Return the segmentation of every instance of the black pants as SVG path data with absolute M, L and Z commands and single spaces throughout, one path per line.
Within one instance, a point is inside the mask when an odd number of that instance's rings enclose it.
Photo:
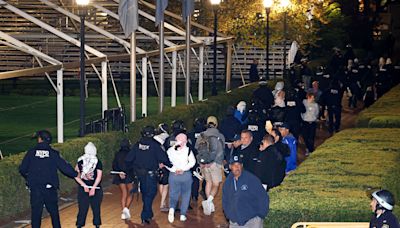
M 302 127 L 304 141 L 305 141 L 306 147 L 310 153 L 314 151 L 314 143 L 316 131 L 317 122 L 303 122 L 303 129 Z
M 79 211 L 77 216 L 77 220 L 76 224 L 78 227 L 85 226 L 85 223 L 89 207 L 90 204 L 93 214 L 93 225 L 97 226 L 101 225 L 101 215 L 100 211 L 102 199 L 103 197 L 103 193 L 102 189 L 96 189 L 95 194 L 94 196 L 89 197 L 89 193 L 86 193 L 82 187 L 79 187 L 78 192 L 78 203 Z
M 191 194 L 191 198 L 195 199 L 196 200 L 197 200 L 199 195 L 199 191 L 200 183 L 198 178 L 194 176 L 192 176 L 193 182 L 192 181 Z
M 146 174 L 148 175 L 144 175 L 138 176 L 140 184 L 140 189 L 142 196 L 143 206 L 141 215 L 141 219 L 143 220 L 147 220 L 152 218 L 153 217 L 152 204 L 157 193 L 157 177 L 154 175 Z
M 31 216 L 32 224 L 32 228 L 40 228 L 41 224 L 41 218 L 44 204 L 51 217 L 52 223 L 53 228 L 61 228 L 58 209 L 58 195 L 57 190 L 53 187 L 48 189 L 44 187 L 34 187 L 30 189 Z
M 329 126 L 329 131 L 332 133 L 335 129 L 335 131 L 339 131 L 341 122 L 341 106 L 328 106 L 328 110 Z

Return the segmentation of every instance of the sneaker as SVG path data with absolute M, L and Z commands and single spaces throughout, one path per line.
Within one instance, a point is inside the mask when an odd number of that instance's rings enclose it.
M 214 212 L 215 212 L 215 204 L 214 206 L 213 201 L 209 201 L 209 204 L 211 213 Z
M 209 201 L 205 200 L 203 202 L 202 200 L 203 213 L 206 215 L 210 215 L 211 213 L 211 209 Z
M 125 219 L 130 219 L 131 217 L 129 209 L 125 207 L 123 210 L 123 214 L 125 214 Z
M 183 222 L 187 220 L 187 217 L 184 215 L 180 215 L 180 221 L 181 221 Z
M 126 216 L 124 212 L 122 212 L 121 217 L 122 220 L 125 220 L 126 218 Z
M 161 207 L 160 210 L 162 212 L 169 212 L 169 208 L 164 206 L 165 207 Z
M 168 217 L 168 221 L 171 223 L 175 222 L 174 221 L 174 211 L 175 213 L 174 208 L 170 208 L 169 210 Z

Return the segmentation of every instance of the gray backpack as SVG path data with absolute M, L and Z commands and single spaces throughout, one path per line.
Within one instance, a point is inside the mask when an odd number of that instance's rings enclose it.
M 213 139 L 218 141 L 222 140 L 218 137 L 214 136 L 208 136 L 203 133 L 202 132 L 198 138 L 197 138 L 195 147 L 196 147 L 198 153 L 197 154 L 196 158 L 199 164 L 208 164 L 214 162 L 214 161 L 216 157 L 217 148 L 212 148 L 212 145 L 216 145 L 215 142 L 213 144 Z

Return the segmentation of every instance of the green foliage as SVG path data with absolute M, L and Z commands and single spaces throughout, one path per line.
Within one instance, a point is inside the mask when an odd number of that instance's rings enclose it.
M 393 88 L 379 99 L 371 106 L 360 113 L 357 119 L 356 127 L 382 128 L 400 128 L 400 102 L 399 98 L 400 94 L 400 85 L 398 85 Z
M 193 121 L 196 117 L 214 115 L 219 117 L 223 116 L 228 105 L 234 105 L 239 101 L 250 97 L 256 85 L 251 85 L 241 89 L 236 89 L 228 94 L 223 94 L 209 99 L 203 102 L 192 104 L 188 106 L 178 106 L 175 108 L 167 108 L 162 115 L 157 115 L 139 120 L 129 126 L 129 132 L 125 135 L 119 132 L 113 132 L 102 134 L 92 134 L 85 137 L 72 139 L 62 144 L 53 144 L 54 148 L 60 151 L 61 155 L 73 165 L 75 165 L 77 160 L 83 153 L 84 146 L 90 141 L 96 145 L 98 156 L 103 163 L 104 173 L 108 173 L 111 169 L 111 165 L 114 154 L 117 150 L 123 137 L 127 137 L 133 142 L 137 141 L 140 136 L 140 130 L 147 125 L 156 125 L 161 122 L 171 123 L 174 119 L 182 119 L 189 128 L 193 125 Z M 25 180 L 18 174 L 18 167 L 25 153 L 22 153 L 5 157 L 5 159 L 0 161 L 0 220 L 6 219 L 28 210 L 29 206 L 29 195 L 25 188 Z M 72 192 L 76 187 L 74 181 L 65 177 L 60 174 L 60 188 L 62 194 L 67 194 Z
M 370 200 L 366 192 L 369 189 L 387 188 L 394 193 L 398 205 L 400 197 L 400 185 L 399 181 L 400 169 L 399 161 L 400 157 L 400 143 L 397 138 L 400 133 L 400 129 L 394 129 L 389 132 L 383 129 L 353 129 L 342 131 L 326 141 L 295 171 L 286 178 L 282 185 L 270 191 L 270 211 L 266 221 L 266 227 L 289 227 L 296 222 L 306 221 L 323 222 L 346 222 L 369 221 L 371 214 L 369 206 Z M 395 210 L 395 215 L 400 215 L 399 206 Z
M 347 22 L 342 15 L 339 4 L 332 1 L 309 0 L 301 1 L 291 1 L 291 6 L 287 10 L 288 16 L 287 21 L 288 25 L 287 36 L 288 40 L 296 40 L 300 45 L 301 49 L 305 50 L 311 47 L 320 47 L 326 43 L 329 48 L 335 46 L 341 46 L 341 40 L 347 38 L 344 32 L 344 28 Z M 265 47 L 266 33 L 266 11 L 261 1 L 257 0 L 236 0 L 234 1 L 224 1 L 218 8 L 218 27 L 220 31 L 226 34 L 234 36 L 238 42 L 245 45 Z M 283 10 L 279 5 L 279 1 L 276 0 L 270 11 L 270 42 L 274 43 L 282 41 L 284 35 L 283 30 Z M 199 21 L 211 27 L 213 26 L 213 15 L 211 6 L 207 4 L 202 8 L 209 8 L 200 13 Z

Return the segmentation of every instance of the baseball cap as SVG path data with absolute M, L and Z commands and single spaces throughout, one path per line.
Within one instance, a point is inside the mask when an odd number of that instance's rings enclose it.
M 214 116 L 209 116 L 207 119 L 207 124 L 210 125 L 211 124 L 215 126 L 215 127 L 218 126 L 218 121 L 216 117 Z
M 52 137 L 50 132 L 46 130 L 40 130 L 38 131 L 37 131 L 33 134 L 31 138 L 34 139 L 36 139 L 40 137 L 43 141 L 50 144 L 52 140 Z
M 240 156 L 236 155 L 235 155 L 230 159 L 229 164 L 238 163 L 243 164 L 242 158 Z
M 283 128 L 290 129 L 290 127 L 288 123 L 286 122 L 282 123 L 280 126 L 279 124 L 279 128 Z

